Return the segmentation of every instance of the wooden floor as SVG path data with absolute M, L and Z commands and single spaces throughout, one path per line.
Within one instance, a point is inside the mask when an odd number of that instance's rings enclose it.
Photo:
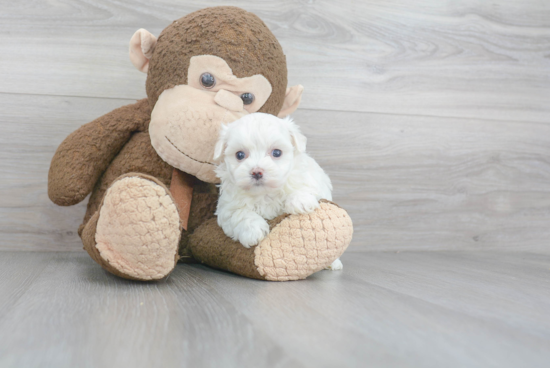
M 3 252 L 0 261 L 0 367 L 9 367 L 314 367 L 547 367 L 550 360 L 550 257 L 528 253 L 514 254 L 499 252 L 363 252 L 343 255 L 343 272 L 321 271 L 305 281 L 282 283 L 256 281 L 217 271 L 198 265 L 179 265 L 166 282 L 140 283 L 121 280 L 103 271 L 86 255 L 78 252 Z
M 196 265 L 180 265 L 165 283 L 132 283 L 107 275 L 84 254 L 76 231 L 84 214 L 86 201 L 69 209 L 54 206 L 46 195 L 48 165 L 60 141 L 80 126 L 118 107 L 145 97 L 145 76 L 133 68 L 128 57 L 127 45 L 134 31 L 144 27 L 156 35 L 175 19 L 206 6 L 227 5 L 228 1 L 114 0 L 0 0 L 0 367 L 235 367 L 550 367 L 550 1 L 529 0 L 385 1 L 371 0 L 304 1 L 294 0 L 230 1 L 260 16 L 281 42 L 287 56 L 290 83 L 306 86 L 302 106 L 293 116 L 308 137 L 308 150 L 333 178 L 335 201 L 350 212 L 355 228 L 354 240 L 344 258 L 344 272 L 321 272 L 304 281 L 279 284 L 249 280 Z

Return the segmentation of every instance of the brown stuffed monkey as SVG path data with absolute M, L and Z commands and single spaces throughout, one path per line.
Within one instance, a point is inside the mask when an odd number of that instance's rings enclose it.
M 279 43 L 263 22 L 256 15 L 234 7 L 213 7 L 192 13 L 172 23 L 156 38 L 144 29 L 137 30 L 130 42 L 130 58 L 135 67 L 147 74 L 146 89 L 148 98 L 117 109 L 79 128 L 63 141 L 53 157 L 48 178 L 48 195 L 54 203 L 65 206 L 74 205 L 91 193 L 84 221 L 79 230 L 85 249 L 95 261 L 108 271 L 123 278 L 138 280 L 158 280 L 168 275 L 179 260 L 196 260 L 211 266 L 252 278 L 277 281 L 302 279 L 328 266 L 344 252 L 352 239 L 353 226 L 346 212 L 333 203 L 323 202 L 315 212 L 305 215 L 285 215 L 270 221 L 271 233 L 256 246 L 249 249 L 228 238 L 217 224 L 214 214 L 218 195 L 212 157 L 220 126 L 253 112 L 261 112 L 282 116 L 292 113 L 298 106 L 303 88 L 299 86 L 287 88 L 287 73 L 285 56 Z

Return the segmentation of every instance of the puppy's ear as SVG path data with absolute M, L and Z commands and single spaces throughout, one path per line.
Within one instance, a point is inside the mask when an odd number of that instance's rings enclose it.
M 222 124 L 219 135 L 219 138 L 215 146 L 214 153 L 213 157 L 214 161 L 218 161 L 222 156 L 224 152 L 227 142 L 227 132 L 228 128 L 226 124 Z
M 301 132 L 299 128 L 293 121 L 289 116 L 282 120 L 289 130 L 293 144 L 296 148 L 298 152 L 303 153 L 306 149 L 307 139 Z

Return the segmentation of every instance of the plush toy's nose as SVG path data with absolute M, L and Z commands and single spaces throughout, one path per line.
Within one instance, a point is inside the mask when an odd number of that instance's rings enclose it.
M 214 101 L 220 106 L 231 111 L 239 112 L 243 111 L 244 107 L 242 99 L 238 96 L 226 90 L 222 89 L 215 94 Z

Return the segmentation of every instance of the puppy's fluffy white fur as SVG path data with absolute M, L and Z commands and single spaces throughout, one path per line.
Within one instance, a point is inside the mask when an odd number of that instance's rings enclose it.
M 300 131 L 297 125 L 289 118 L 281 119 L 269 114 L 253 113 L 222 127 L 213 158 L 219 162 L 216 171 L 217 176 L 221 179 L 219 199 L 216 212 L 218 222 L 225 234 L 248 248 L 259 243 L 270 232 L 267 221 L 285 213 L 298 214 L 311 212 L 318 208 L 320 199 L 332 200 L 332 186 L 329 177 L 313 158 L 305 152 L 307 139 Z M 334 270 L 342 269 L 342 264 L 338 258 L 329 268 Z

